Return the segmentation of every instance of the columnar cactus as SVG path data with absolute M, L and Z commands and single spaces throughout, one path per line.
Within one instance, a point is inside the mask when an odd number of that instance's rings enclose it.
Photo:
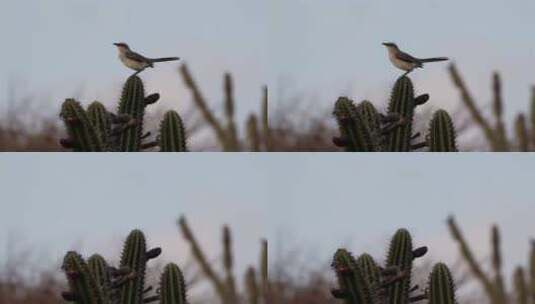
M 124 245 L 121 261 L 120 268 L 111 267 L 98 253 L 90 257 L 87 264 L 80 254 L 73 252 L 68 252 L 64 259 L 63 268 L 69 283 L 69 291 L 61 293 L 65 301 L 81 304 L 122 304 L 149 303 L 158 301 L 162 304 L 186 304 L 186 293 L 184 279 L 178 265 L 168 263 L 161 277 L 159 292 L 155 295 L 147 296 L 152 287 L 144 288 L 146 262 L 160 255 L 162 249 L 156 248 L 147 251 L 145 238 L 142 232 L 134 229 L 129 235 Z
M 426 299 L 430 300 L 429 304 L 445 304 L 451 302 L 432 302 L 427 292 L 416 295 L 412 294 L 418 290 L 417 286 L 410 286 L 412 266 L 413 260 L 424 255 L 427 251 L 427 247 L 421 247 L 413 249 L 411 236 L 407 230 L 399 229 L 392 238 L 385 268 L 379 266 L 369 254 L 364 253 L 355 260 L 347 249 L 338 249 L 334 257 L 332 266 L 338 278 L 339 288 L 332 290 L 333 297 L 345 300 L 345 304 L 396 304 L 401 303 L 406 304 Z M 432 281 L 436 285 L 442 284 L 442 272 L 444 264 L 437 264 L 436 271 L 431 275 Z M 442 285 L 439 289 L 434 290 L 442 291 Z
M 355 151 L 370 152 L 378 150 L 378 144 L 369 127 L 364 116 L 358 111 L 352 100 L 344 97 L 340 97 L 335 104 L 334 112 L 333 113 L 337 120 L 339 126 L 341 137 L 335 139 L 335 143 L 346 147 L 346 151 Z
M 333 296 L 340 299 L 344 299 L 344 302 L 348 304 L 359 304 L 374 303 L 374 295 L 372 294 L 372 290 L 368 280 L 351 254 L 346 249 L 338 249 L 334 256 L 332 266 L 336 273 L 340 289 L 334 290 L 332 292 Z
M 69 138 L 61 141 L 61 144 L 65 147 L 73 149 L 75 151 L 97 152 L 105 150 L 105 146 L 97 130 L 91 121 L 85 110 L 82 107 L 79 102 L 73 99 L 68 99 L 63 103 L 60 115 L 66 125 Z
M 64 300 L 75 302 L 81 304 L 108 304 L 102 293 L 102 290 L 91 273 L 87 264 L 83 258 L 76 252 L 71 251 L 66 254 L 64 259 L 62 268 L 66 275 L 69 285 L 70 291 L 62 293 Z
M 144 89 L 143 84 L 140 78 L 136 76 L 130 76 L 124 86 L 119 104 L 118 113 L 129 115 L 135 122 L 133 126 L 121 133 L 119 143 L 120 151 L 130 152 L 131 151 L 139 151 L 141 147 L 141 140 L 143 125 L 143 118 L 146 104 L 145 103 Z
M 91 122 L 98 133 L 101 141 L 106 145 L 110 145 L 109 139 L 111 135 L 112 129 L 112 118 L 110 114 L 106 109 L 103 104 L 97 101 L 95 101 L 89 105 L 87 109 L 87 114 Z
M 429 304 L 456 304 L 455 291 L 455 286 L 453 281 L 452 276 L 448 268 L 445 264 L 441 263 L 437 263 L 433 268 L 429 278 L 429 284 L 428 288 L 429 292 Z
M 415 151 L 430 145 L 426 142 L 413 143 L 419 137 L 420 133 L 412 134 L 414 113 L 416 107 L 425 103 L 429 100 L 429 95 L 425 94 L 415 97 L 413 85 L 408 77 L 402 75 L 396 82 L 392 91 L 386 115 L 379 113 L 372 103 L 366 100 L 358 104 L 354 104 L 351 100 L 345 97 L 340 97 L 335 104 L 334 114 L 340 130 L 340 137 L 333 137 L 333 143 L 338 146 L 344 147 L 346 151 L 373 151 L 400 152 Z M 447 139 L 454 142 L 456 133 L 452 133 Z
M 117 114 L 108 111 L 101 102 L 95 101 L 89 105 L 86 112 L 79 103 L 69 98 L 63 103 L 61 115 L 67 128 L 69 137 L 60 141 L 63 147 L 77 151 L 117 151 L 121 152 L 142 151 L 160 145 L 160 151 L 186 151 L 186 141 L 183 123 L 177 113 L 173 111 L 167 112 L 161 124 L 160 133 L 156 141 L 144 142 L 152 134 L 148 132 L 143 135 L 143 122 L 146 105 L 154 104 L 161 96 L 157 93 L 145 96 L 144 87 L 140 77 L 132 76 L 127 79 L 122 91 Z
M 186 295 L 186 291 L 185 282 L 182 273 L 179 268 L 176 264 L 170 263 L 165 268 L 160 281 L 160 304 L 187 304 Z
M 404 273 L 404 277 L 397 282 L 391 285 L 388 289 L 390 304 L 404 304 L 408 303 L 411 278 L 411 273 L 413 257 L 412 239 L 408 231 L 404 229 L 399 229 L 393 237 L 391 241 L 387 259 L 387 267 L 396 267 Z
M 456 145 L 456 135 L 452 120 L 447 112 L 443 110 L 437 110 L 434 114 L 429 127 L 429 133 L 427 137 L 429 148 L 431 152 L 454 152 L 458 151 Z
M 160 125 L 160 130 L 158 139 L 161 152 L 183 152 L 187 151 L 186 144 L 186 140 L 185 129 L 183 125 L 182 121 L 178 113 L 171 110 L 166 113 Z
M 392 131 L 387 137 L 387 147 L 388 151 L 403 152 L 410 151 L 410 143 L 412 135 L 412 123 L 414 112 L 416 105 L 414 95 L 414 91 L 412 83 L 408 77 L 404 76 L 396 80 L 391 96 L 390 102 L 388 106 L 388 113 L 390 114 L 395 113 L 401 115 L 404 121 L 403 125 Z

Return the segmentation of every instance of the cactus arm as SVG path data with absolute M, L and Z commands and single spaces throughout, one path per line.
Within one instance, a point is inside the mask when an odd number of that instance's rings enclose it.
M 482 270 L 479 265 L 476 261 L 471 250 L 468 245 L 457 225 L 453 217 L 450 216 L 448 219 L 448 224 L 451 234 L 454 239 L 458 244 L 461 253 L 463 257 L 468 264 L 470 269 L 474 276 L 478 279 L 492 303 L 501 303 L 496 301 L 496 295 L 494 287 L 491 281 L 487 276 Z
M 232 240 L 231 233 L 229 228 L 226 224 L 223 228 L 223 235 L 222 239 L 223 247 L 223 263 L 225 274 L 226 296 L 228 303 L 237 303 L 237 296 L 234 277 L 233 272 L 233 263 Z
M 218 295 L 222 299 L 226 299 L 225 285 L 209 264 L 195 237 L 191 231 L 184 216 L 179 218 L 178 224 L 186 241 L 190 244 L 193 257 L 196 259 L 205 275 L 210 281 L 214 287 Z
M 227 136 L 224 129 L 219 122 L 212 113 L 208 107 L 206 102 L 197 85 L 190 74 L 189 70 L 184 63 L 180 68 L 181 75 L 186 85 L 192 93 L 193 101 L 197 107 L 200 111 L 206 121 L 212 128 L 215 132 L 218 140 L 223 147 L 226 152 L 228 150 L 227 143 Z
M 143 299 L 144 281 L 146 264 L 147 260 L 146 253 L 147 251 L 145 238 L 142 232 L 138 230 L 134 230 L 128 236 L 123 247 L 120 264 L 121 268 L 129 268 L 133 273 L 133 277 L 122 285 L 120 292 L 120 304 L 141 304 Z
M 247 130 L 247 138 L 250 146 L 250 150 L 254 152 L 256 152 L 260 151 L 260 139 L 258 129 L 258 125 L 257 118 L 255 114 L 251 114 L 247 120 L 246 126 Z
M 226 131 L 228 143 L 229 147 L 234 147 L 235 152 L 240 150 L 238 139 L 237 136 L 237 131 L 234 116 L 235 111 L 233 91 L 233 84 L 231 75 L 227 72 L 224 76 L 224 83 L 225 103 L 224 101 L 225 109 L 225 113 L 227 124 L 227 133 Z

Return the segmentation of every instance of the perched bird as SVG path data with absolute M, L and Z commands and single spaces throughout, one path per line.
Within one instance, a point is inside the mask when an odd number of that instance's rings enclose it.
M 416 68 L 423 68 L 423 63 L 432 62 L 445 61 L 450 60 L 446 57 L 422 58 L 416 58 L 400 50 L 395 43 L 386 42 L 382 44 L 388 49 L 389 58 L 393 65 L 402 70 L 406 71 L 406 73 L 402 75 L 405 76 Z
M 179 60 L 179 57 L 148 58 L 143 56 L 131 50 L 127 44 L 122 42 L 120 43 L 114 43 L 118 50 L 119 54 L 119 58 L 124 65 L 131 69 L 137 71 L 132 75 L 136 75 L 148 67 L 154 68 L 154 63 L 158 62 L 162 62 Z

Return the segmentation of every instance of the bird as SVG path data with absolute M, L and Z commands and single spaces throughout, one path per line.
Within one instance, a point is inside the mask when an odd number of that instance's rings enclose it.
M 387 48 L 390 60 L 393 65 L 398 68 L 402 70 L 407 71 L 401 76 L 404 76 L 410 73 L 416 68 L 422 68 L 424 63 L 432 62 L 446 61 L 450 59 L 446 57 L 420 58 L 416 58 L 400 50 L 396 44 L 391 42 L 384 42 L 383 45 Z
M 148 58 L 137 53 L 131 50 L 127 44 L 123 42 L 114 43 L 118 50 L 119 56 L 118 56 L 122 63 L 127 67 L 136 71 L 133 75 L 136 75 L 144 70 L 148 67 L 154 68 L 154 63 L 159 62 L 175 61 L 181 59 L 178 57 L 174 57 L 152 58 Z

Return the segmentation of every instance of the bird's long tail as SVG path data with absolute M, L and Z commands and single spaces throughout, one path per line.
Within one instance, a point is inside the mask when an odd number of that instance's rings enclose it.
M 424 63 L 427 62 L 431 62 L 446 61 L 450 59 L 446 57 L 435 57 L 433 58 L 429 58 L 419 59 L 420 61 Z
M 160 62 L 173 61 L 181 59 L 178 57 L 164 57 L 162 58 L 155 58 L 151 59 L 150 58 L 151 62 Z

